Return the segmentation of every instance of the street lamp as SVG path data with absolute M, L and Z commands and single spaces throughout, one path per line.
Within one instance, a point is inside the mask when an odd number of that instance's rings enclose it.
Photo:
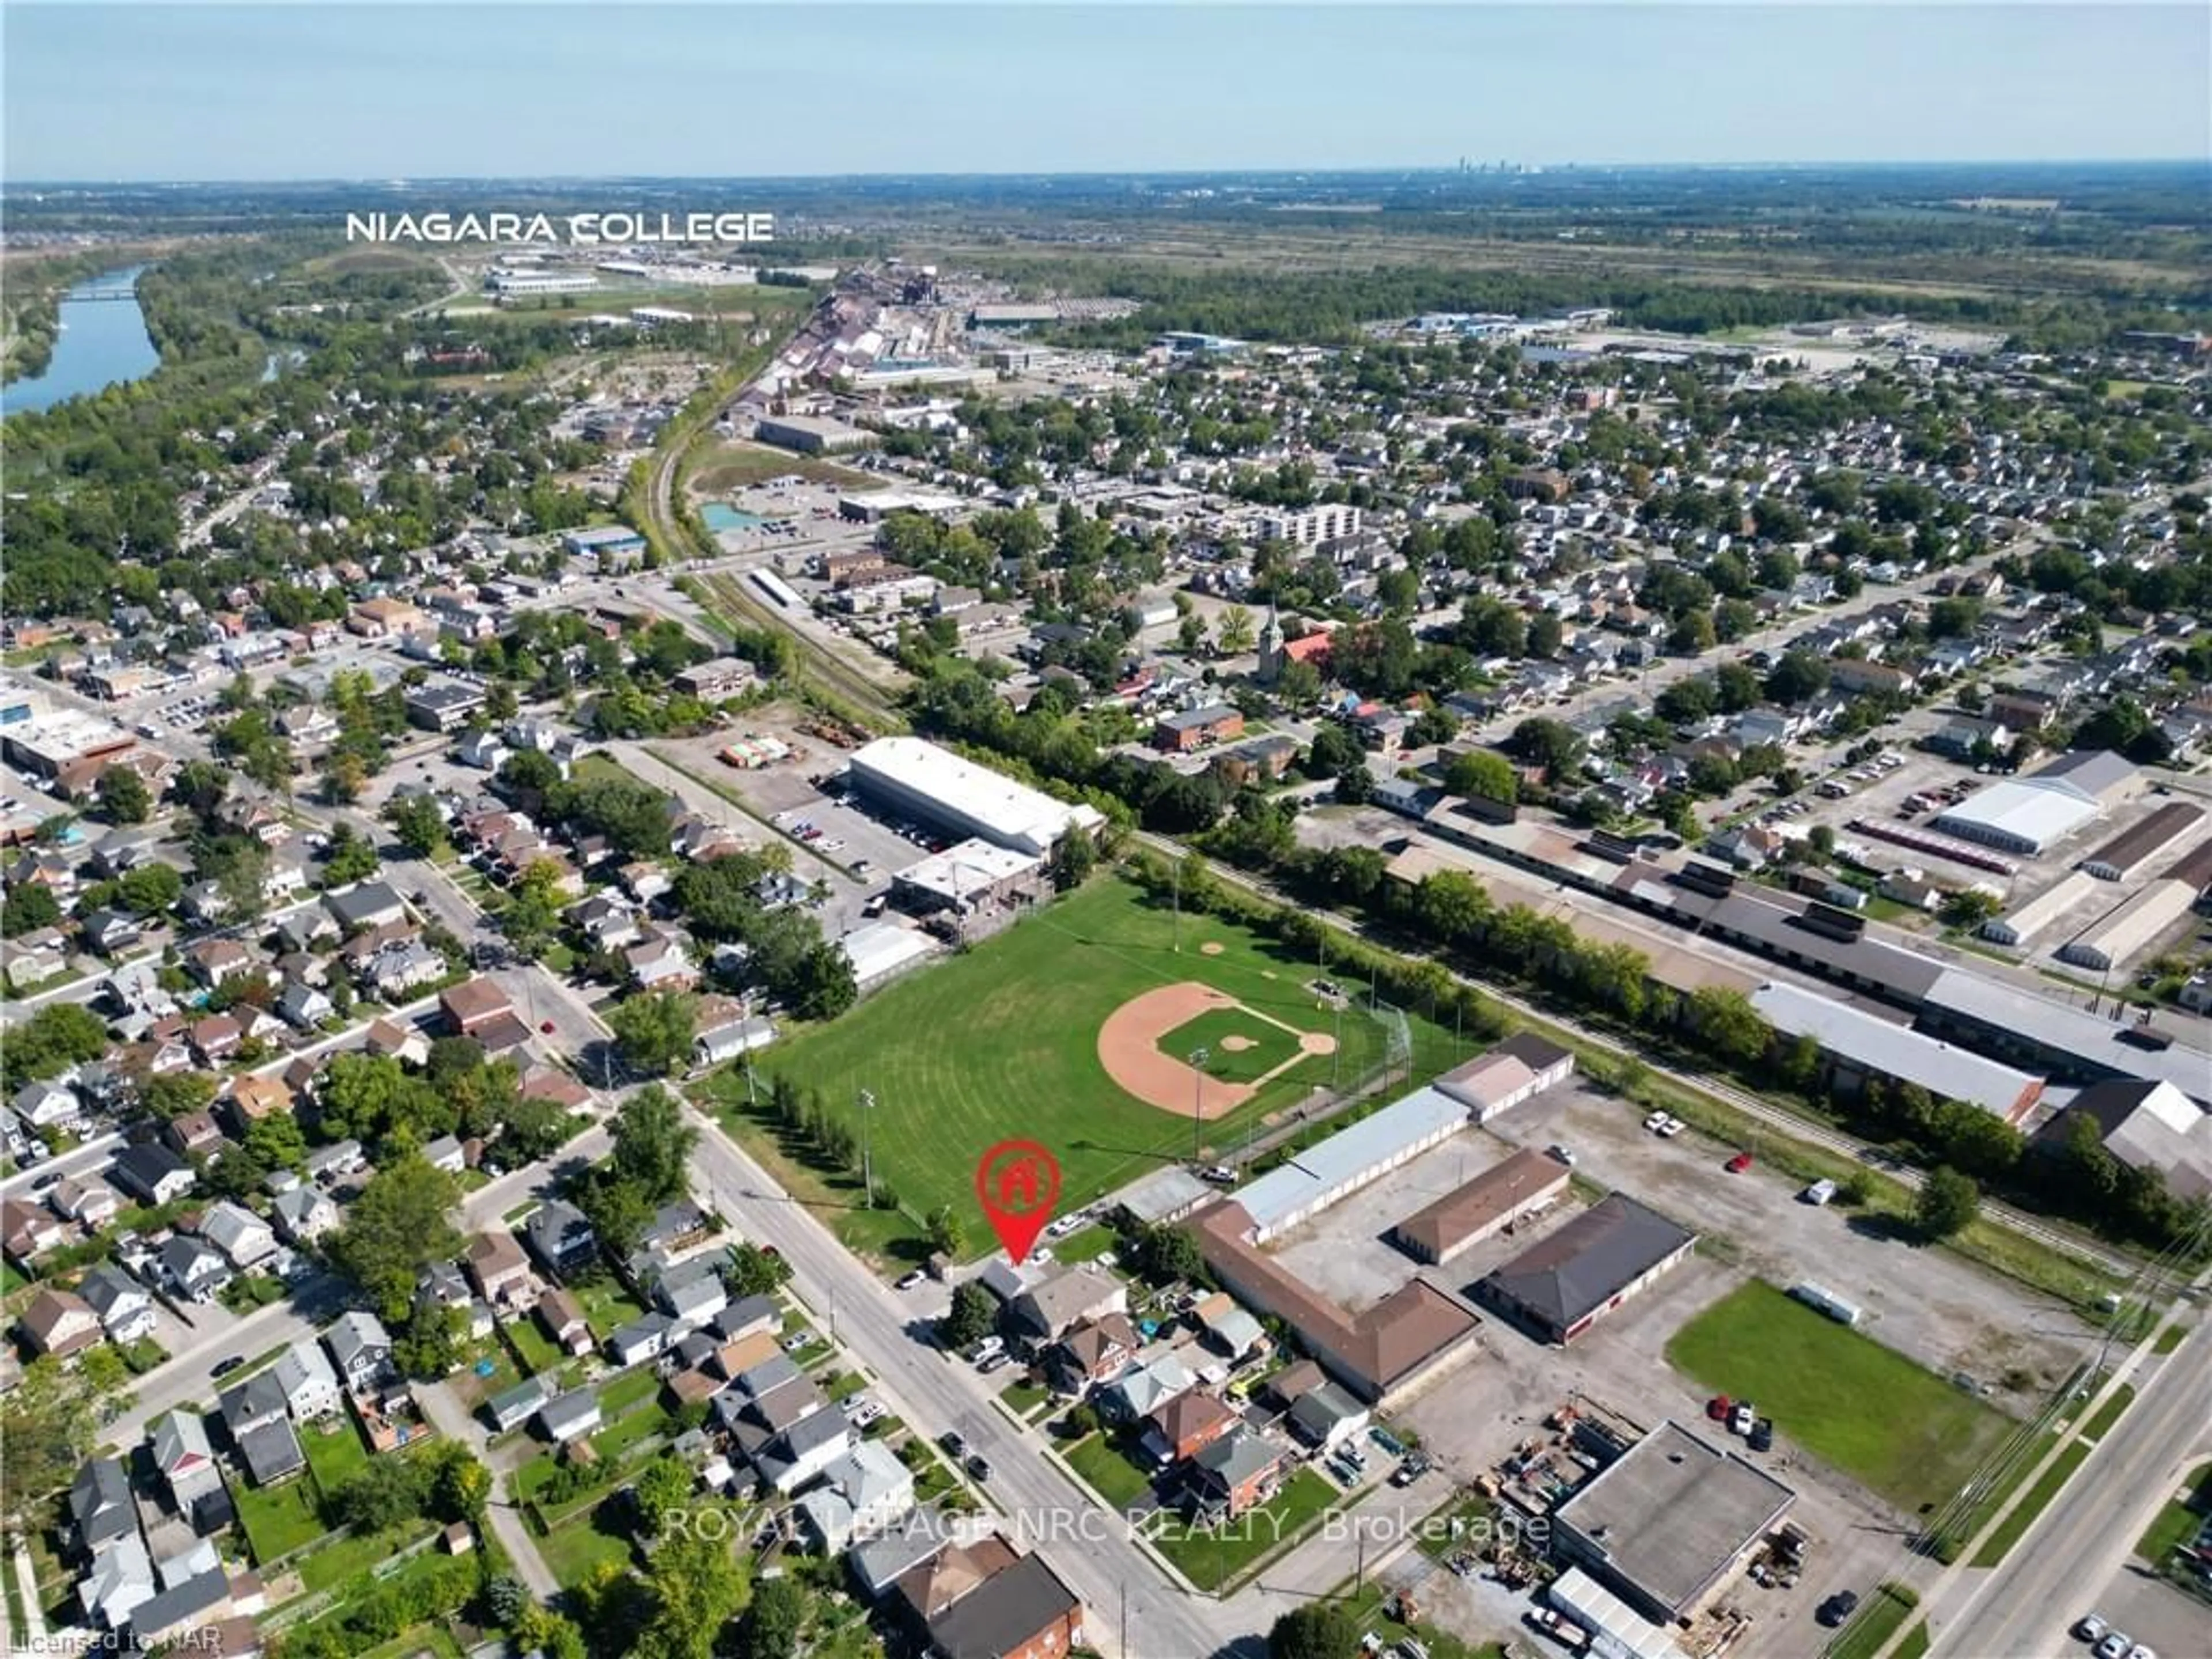
M 870 1124 L 876 1102 L 872 1091 L 862 1088 L 858 1096 L 861 1130 L 864 1178 L 867 1206 L 872 1211 L 874 1206 Z
M 1210 1048 L 1200 1046 L 1193 1050 L 1189 1057 L 1189 1063 L 1194 1070 L 1194 1160 L 1202 1155 L 1202 1091 L 1205 1077 L 1204 1067 L 1210 1060 Z

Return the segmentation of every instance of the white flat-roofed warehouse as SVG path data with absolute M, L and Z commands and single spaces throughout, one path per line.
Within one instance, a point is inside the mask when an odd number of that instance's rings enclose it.
M 1753 1006 L 1784 1036 L 1812 1037 L 1847 1089 L 1875 1077 L 1923 1087 L 1933 1097 L 1963 1101 L 2017 1125 L 2041 1097 L 2045 1079 L 1925 1035 L 1814 991 L 1778 981 L 1763 985 L 1751 997 Z
M 878 738 L 851 755 L 847 775 L 863 798 L 1012 850 L 1042 856 L 1071 830 L 1095 832 L 1104 821 L 1090 805 L 1066 804 L 922 739 L 907 737 Z
M 873 434 L 844 422 L 823 417 L 794 415 L 762 417 L 754 434 L 760 442 L 803 453 L 834 453 L 861 448 L 875 442 Z
M 1036 855 L 1000 847 L 979 838 L 970 838 L 894 874 L 894 890 L 908 905 L 924 908 L 968 910 L 1012 893 L 1036 875 L 1043 861 Z
M 1670 1420 L 1661 1425 L 1571 1496 L 1553 1515 L 1554 1555 L 1582 1567 L 1648 1617 L 1662 1623 L 1692 1619 L 1787 1513 L 1796 1498 L 1792 1489 L 1731 1452 L 1721 1451 Z
M 1985 845 L 2031 855 L 2039 854 L 2137 793 L 2142 786 L 2141 774 L 2123 757 L 2106 750 L 2083 750 L 2065 754 L 2028 777 L 2004 780 L 1980 790 L 1932 822 L 1932 829 Z
M 1450 1137 L 1468 1122 L 1468 1106 L 1431 1087 L 1425 1087 L 1312 1147 L 1231 1194 L 1254 1221 L 1253 1240 L 1262 1243 L 1315 1215 L 1363 1186 Z
M 2205 842 L 2175 861 L 2141 890 L 2104 915 L 2062 947 L 2057 953 L 2061 960 L 2099 972 L 2106 972 L 2142 952 L 2191 912 L 2212 869 L 2212 842 Z
M 864 991 L 928 958 L 934 949 L 929 939 L 921 933 L 885 922 L 865 924 L 837 941 L 853 968 L 856 986 Z
M 137 741 L 129 731 L 101 717 L 66 708 L 41 711 L 5 727 L 4 747 L 9 761 L 41 776 L 54 777 L 79 763 L 100 757 L 119 755 L 134 748 Z

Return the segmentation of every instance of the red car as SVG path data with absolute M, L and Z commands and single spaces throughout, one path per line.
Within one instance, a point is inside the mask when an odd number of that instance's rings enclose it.
M 540 1030 L 544 1035 L 553 1035 L 556 1029 L 555 1022 L 549 1019 L 541 1023 Z
M 1733 1174 L 1741 1174 L 1753 1167 L 1753 1158 L 1750 1151 L 1739 1152 L 1726 1165 L 1727 1171 Z
M 1713 1421 L 1726 1422 L 1732 1411 L 1734 1403 L 1730 1397 L 1724 1395 L 1718 1395 L 1708 1401 L 1706 1410 L 1708 1418 Z

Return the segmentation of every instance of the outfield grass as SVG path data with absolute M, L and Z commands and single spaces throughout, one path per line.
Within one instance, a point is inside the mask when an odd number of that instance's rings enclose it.
M 855 1180 L 805 1168 L 799 1146 L 765 1115 L 749 1109 L 741 1068 L 726 1068 L 703 1085 L 729 1127 L 744 1138 L 858 1250 L 920 1259 L 919 1217 L 942 1204 L 971 1214 L 975 1164 L 986 1150 L 1009 1134 L 1030 1134 L 1049 1145 L 1061 1168 L 1061 1207 L 1092 1200 L 1194 1151 L 1191 1120 L 1133 1098 L 1109 1079 L 1096 1050 L 1101 1023 L 1129 998 L 1165 984 L 1200 980 L 1290 1026 L 1340 1036 L 1341 1057 L 1308 1056 L 1234 1114 L 1204 1126 L 1202 1142 L 1225 1150 L 1266 1117 L 1339 1080 L 1347 1085 L 1379 1065 L 1385 1053 L 1384 1025 L 1356 1009 L 1338 1018 L 1303 988 L 1316 971 L 1249 931 L 1206 915 L 1182 916 L 1178 953 L 1175 918 L 1127 883 L 1104 877 L 956 958 L 915 972 L 833 1023 L 799 1031 L 769 1051 L 760 1068 L 817 1093 L 832 1114 L 852 1117 L 863 1088 L 877 1103 L 869 1118 L 875 1170 L 894 1187 L 905 1215 L 861 1208 Z M 1450 1036 L 1413 1018 L 1410 1035 L 1428 1071 L 1454 1061 Z M 978 1253 L 989 1243 L 976 1228 L 968 1244 Z M 1215 1048 L 1214 1063 L 1239 1060 Z
M 1682 1328 L 1667 1346 L 1667 1358 L 1676 1368 L 1715 1391 L 1752 1401 L 1787 1436 L 1912 1514 L 1947 1500 L 2004 1437 L 2008 1425 L 2002 1415 L 1893 1351 L 1756 1281 L 1745 1285 Z
M 1272 1499 L 1208 1534 L 1177 1528 L 1163 1534 L 1156 1541 L 1161 1552 L 1200 1589 L 1213 1590 L 1236 1579 L 1280 1548 L 1286 1548 L 1335 1503 L 1340 1495 L 1330 1483 L 1310 1468 L 1300 1468 Z

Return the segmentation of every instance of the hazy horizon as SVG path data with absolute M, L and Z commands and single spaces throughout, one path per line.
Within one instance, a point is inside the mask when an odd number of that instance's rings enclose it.
M 812 5 L 419 6 L 52 3 L 22 0 L 5 7 L 5 179 L 15 184 L 348 183 L 392 179 L 803 179 L 1429 171 L 1468 161 L 1561 168 L 2073 165 L 2204 161 L 2212 153 L 2203 92 L 2212 67 L 2212 8 L 2174 5 L 1390 7 Z

